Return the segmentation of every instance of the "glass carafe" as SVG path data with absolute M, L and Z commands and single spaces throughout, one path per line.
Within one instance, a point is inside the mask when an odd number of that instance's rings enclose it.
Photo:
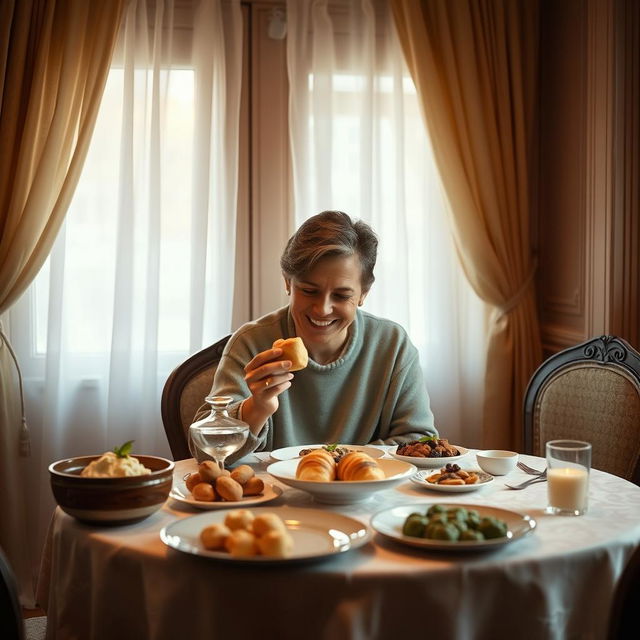
M 199 463 L 205 460 L 215 460 L 221 468 L 224 468 L 224 462 L 227 457 L 241 448 L 246 441 L 249 433 L 249 426 L 244 422 L 229 416 L 227 409 L 232 400 L 230 396 L 209 396 L 204 399 L 211 407 L 210 413 L 204 418 L 193 423 L 189 428 L 189 448 L 192 455 Z

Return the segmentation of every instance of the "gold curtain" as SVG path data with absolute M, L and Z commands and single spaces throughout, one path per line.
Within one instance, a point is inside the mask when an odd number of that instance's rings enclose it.
M 534 117 L 537 64 L 538 2 L 534 0 L 390 0 L 401 44 L 419 96 L 450 209 L 453 233 L 462 266 L 477 295 L 494 307 L 488 340 L 483 423 L 484 447 L 522 450 L 522 404 L 527 382 L 542 357 L 534 287 L 535 261 L 531 239 L 530 192 L 534 147 Z
M 3 0 L 0 7 L 0 314 L 6 311 L 26 289 L 41 267 L 50 251 L 67 209 L 78 180 L 98 112 L 125 0 Z M 26 557 L 25 535 L 27 526 L 22 506 L 28 498 L 20 492 L 28 484 L 22 481 L 25 469 L 18 456 L 22 416 L 20 388 L 11 348 L 0 328 L 0 484 L 12 490 L 0 492 L 0 542 L 18 575 L 24 602 L 30 589 L 24 585 L 30 574 L 30 559 Z

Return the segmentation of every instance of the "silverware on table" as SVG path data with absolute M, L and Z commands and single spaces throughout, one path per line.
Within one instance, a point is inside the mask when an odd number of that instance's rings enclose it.
M 526 473 L 533 475 L 539 475 L 546 474 L 546 469 L 542 470 L 538 470 L 527 465 L 521 461 L 517 461 L 517 467 Z
M 544 472 L 540 473 L 534 477 L 529 479 L 522 483 L 518 485 L 510 485 L 505 483 L 505 487 L 515 490 L 520 490 L 525 488 L 533 484 L 547 481 L 547 473 L 545 468 Z

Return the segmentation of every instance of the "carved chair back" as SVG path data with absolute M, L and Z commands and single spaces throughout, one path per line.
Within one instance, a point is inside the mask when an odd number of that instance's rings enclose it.
M 210 393 L 215 372 L 230 336 L 226 336 L 214 344 L 196 353 L 175 368 L 169 376 L 164 386 L 161 401 L 161 413 L 164 427 L 174 460 L 190 458 L 191 454 L 189 450 L 187 433 L 190 426 L 203 406 L 205 397 Z
M 532 376 L 524 397 L 524 452 L 544 457 L 545 442 L 555 439 L 572 439 L 585 440 L 592 443 L 592 467 L 626 478 L 640 485 L 640 354 L 624 340 L 613 336 L 601 336 L 555 354 L 543 363 Z

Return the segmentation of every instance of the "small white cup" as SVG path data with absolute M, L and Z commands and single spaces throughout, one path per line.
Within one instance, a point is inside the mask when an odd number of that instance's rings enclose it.
M 476 453 L 478 465 L 486 472 L 494 476 L 501 475 L 506 475 L 514 469 L 518 460 L 518 453 L 512 451 L 502 450 L 487 450 Z

